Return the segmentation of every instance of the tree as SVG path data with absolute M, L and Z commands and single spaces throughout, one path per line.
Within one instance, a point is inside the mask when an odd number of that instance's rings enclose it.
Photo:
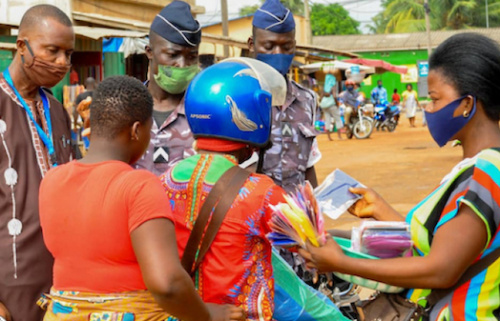
M 431 29 L 434 30 L 455 30 L 476 27 L 485 27 L 485 7 L 484 0 L 429 0 Z M 425 11 L 423 5 L 425 0 L 383 0 L 382 5 L 384 11 L 375 16 L 372 20 L 374 24 L 371 28 L 372 31 L 378 33 L 399 33 L 408 32 L 425 31 Z M 488 0 L 490 26 L 500 26 L 500 0 Z
M 323 35 L 336 35 L 359 34 L 359 22 L 350 17 L 348 11 L 338 3 L 325 5 L 325 4 L 314 3 L 311 8 L 310 18 L 311 24 L 311 29 L 314 36 Z
M 294 14 L 299 15 L 303 15 L 304 9 L 304 5 L 303 0 L 280 0 L 280 2 Z M 261 6 L 259 5 L 251 5 L 249 6 L 245 6 L 241 8 L 240 9 L 239 14 L 240 16 L 244 16 L 255 13 L 255 11 Z M 266 0 L 260 0 L 261 4 L 262 5 L 265 1 Z

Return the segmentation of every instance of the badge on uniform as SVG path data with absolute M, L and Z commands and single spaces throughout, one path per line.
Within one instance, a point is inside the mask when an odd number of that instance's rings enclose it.
M 291 126 L 289 122 L 281 122 L 281 133 L 283 137 L 292 137 L 293 135 L 292 127 Z
M 167 163 L 169 162 L 169 158 L 168 147 L 164 147 L 160 146 L 154 148 L 153 161 L 155 163 Z

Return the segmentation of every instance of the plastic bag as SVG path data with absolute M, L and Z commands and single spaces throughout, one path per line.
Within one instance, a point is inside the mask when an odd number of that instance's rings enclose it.
M 321 185 L 315 188 L 314 192 L 317 200 L 323 213 L 333 219 L 337 219 L 342 214 L 359 199 L 363 196 L 354 194 L 349 191 L 349 187 L 366 187 L 339 169 L 337 169 L 330 173 Z
M 277 251 L 273 248 L 272 257 L 273 272 L 275 281 L 275 295 L 274 299 L 275 307 L 273 319 L 279 321 L 341 321 L 348 321 L 337 308 L 331 300 L 323 294 L 309 286 L 300 280 L 288 264 L 282 259 Z
M 353 250 L 381 258 L 391 258 L 411 255 L 411 251 L 413 244 L 410 231 L 409 226 L 406 222 L 390 222 L 368 221 L 361 222 L 360 228 L 353 228 L 352 241 L 352 246 Z

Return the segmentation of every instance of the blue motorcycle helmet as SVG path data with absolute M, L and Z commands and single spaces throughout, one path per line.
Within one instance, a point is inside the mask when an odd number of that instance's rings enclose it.
M 272 67 L 262 62 L 249 58 L 229 58 L 205 69 L 192 80 L 185 94 L 185 113 L 192 132 L 195 138 L 215 138 L 242 143 L 260 148 L 266 146 L 269 140 L 272 120 L 271 115 L 273 105 L 283 105 L 286 97 L 286 83 L 284 77 Z

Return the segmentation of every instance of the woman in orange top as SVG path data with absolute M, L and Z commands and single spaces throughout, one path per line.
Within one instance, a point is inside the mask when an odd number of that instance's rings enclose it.
M 149 144 L 152 119 L 152 98 L 141 82 L 134 78 L 121 76 L 108 78 L 102 82 L 94 93 L 91 109 L 92 141 L 86 157 L 51 170 L 42 182 L 40 190 L 40 220 L 46 245 L 54 257 L 54 283 L 46 306 L 47 312 L 44 320 L 70 320 L 74 321 L 99 320 L 165 320 L 172 315 L 183 320 L 243 320 L 245 315 L 241 309 L 230 306 L 204 305 L 179 260 L 171 211 L 160 181 L 153 174 L 143 170 L 134 170 L 130 165 L 139 159 Z

